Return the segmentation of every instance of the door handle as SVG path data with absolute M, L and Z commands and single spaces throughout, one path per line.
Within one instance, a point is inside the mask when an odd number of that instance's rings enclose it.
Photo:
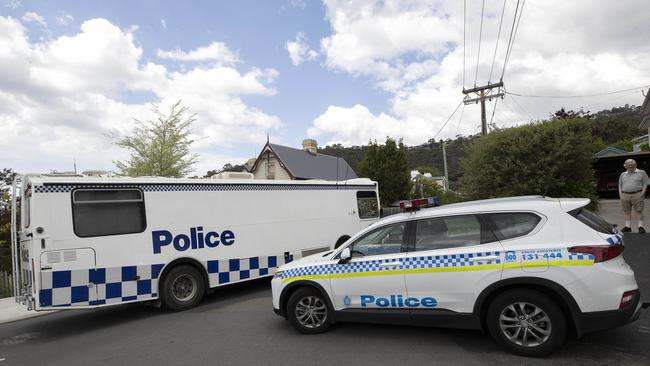
M 384 267 L 393 267 L 401 265 L 401 262 L 398 261 L 396 262 L 380 263 L 379 266 Z
M 43 267 L 40 269 L 44 271 L 45 270 L 52 270 L 52 267 Z
M 475 257 L 470 260 L 473 262 L 481 263 L 485 262 L 494 261 L 500 259 L 500 257 L 498 256 L 488 256 L 484 257 Z

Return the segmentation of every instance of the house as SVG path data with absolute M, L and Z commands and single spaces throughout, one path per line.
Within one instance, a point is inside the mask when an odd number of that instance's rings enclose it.
M 344 159 L 319 153 L 317 149 L 317 141 L 312 139 L 304 139 L 302 149 L 298 149 L 267 142 L 256 160 L 247 162 L 250 172 L 254 174 L 255 179 L 290 180 L 321 179 L 326 180 L 344 180 L 358 178 L 357 175 Z
M 625 169 L 623 165 L 626 159 L 634 159 L 637 163 L 638 168 L 643 170 L 650 171 L 650 151 L 642 151 L 628 152 L 615 147 L 608 147 L 593 155 L 594 168 L 597 184 L 597 192 L 600 197 L 607 198 L 618 197 L 618 180 L 620 175 Z
M 432 180 L 443 190 L 441 191 L 445 192 L 449 189 L 448 188 L 447 178 L 444 176 L 434 176 L 433 177 L 431 173 L 426 173 L 422 174 L 419 170 L 412 170 L 410 174 L 411 174 L 411 178 L 414 182 L 417 176 L 422 176 L 423 179 Z

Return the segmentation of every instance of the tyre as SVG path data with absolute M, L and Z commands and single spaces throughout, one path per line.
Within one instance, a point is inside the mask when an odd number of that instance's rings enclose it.
M 489 305 L 486 318 L 488 330 L 495 341 L 511 352 L 519 355 L 533 357 L 541 357 L 551 354 L 563 344 L 566 337 L 567 328 L 565 316 L 557 303 L 544 294 L 533 290 L 523 289 L 518 289 L 505 292 L 497 296 Z
M 190 265 L 180 265 L 171 269 L 164 277 L 161 289 L 161 300 L 164 307 L 173 311 L 183 311 L 196 306 L 203 298 L 205 291 L 205 285 L 201 273 L 194 267 Z
M 324 332 L 328 330 L 331 324 L 331 311 L 323 294 L 318 290 L 312 287 L 303 287 L 294 292 L 289 299 L 287 305 L 287 317 L 293 327 L 302 333 L 307 334 L 315 334 Z

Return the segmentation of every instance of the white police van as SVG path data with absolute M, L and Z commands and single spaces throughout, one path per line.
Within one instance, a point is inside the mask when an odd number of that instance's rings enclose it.
M 174 310 L 184 310 L 197 304 L 207 290 L 218 286 L 273 275 L 277 267 L 307 255 L 334 247 L 379 218 L 377 183 L 365 178 L 336 182 L 312 180 L 302 181 L 264 181 L 245 179 L 98 178 L 78 176 L 32 175 L 22 177 L 20 186 L 14 182 L 13 199 L 20 198 L 20 217 L 12 217 L 12 244 L 16 300 L 35 310 L 84 308 L 159 299 L 167 307 Z
M 327 330 L 334 321 L 372 321 L 487 330 L 496 341 L 517 354 L 533 356 L 547 355 L 561 345 L 568 333 L 580 336 L 586 333 L 622 325 L 637 319 L 641 310 L 640 296 L 633 272 L 621 255 L 623 248 L 622 238 L 613 227 L 586 209 L 589 199 L 555 199 L 538 196 L 486 200 L 456 204 L 390 216 L 361 231 L 335 250 L 307 257 L 280 267 L 272 280 L 273 304 L 276 313 L 287 318 L 293 326 L 303 333 L 318 333 Z

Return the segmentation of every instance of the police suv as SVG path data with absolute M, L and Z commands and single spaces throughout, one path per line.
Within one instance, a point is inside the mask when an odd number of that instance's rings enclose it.
M 641 309 L 640 295 L 633 271 L 624 260 L 622 236 L 609 224 L 585 208 L 589 199 L 558 199 L 536 196 L 495 199 L 463 203 L 399 214 L 382 219 L 355 235 L 334 251 L 313 255 L 280 267 L 272 280 L 273 304 L 276 313 L 287 318 L 298 331 L 309 334 L 326 331 L 335 321 L 371 321 L 486 330 L 500 344 L 515 353 L 528 356 L 544 356 L 558 348 L 569 333 L 579 337 L 586 333 L 618 326 L 637 320 Z

